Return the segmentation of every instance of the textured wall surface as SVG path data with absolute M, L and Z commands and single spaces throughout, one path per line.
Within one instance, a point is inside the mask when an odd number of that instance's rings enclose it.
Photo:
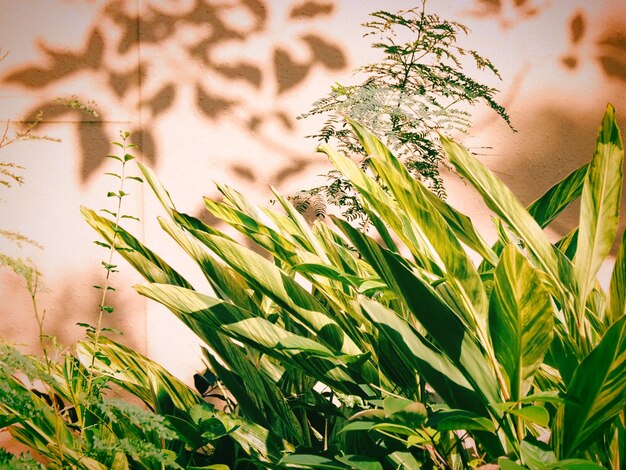
M 103 174 L 116 168 L 105 156 L 112 151 L 109 144 L 124 129 L 141 145 L 140 160 L 154 168 L 181 209 L 202 216 L 202 195 L 216 196 L 212 180 L 232 185 L 263 202 L 269 200 L 269 184 L 286 194 L 314 185 L 327 165 L 314 151 L 315 141 L 303 137 L 317 129 L 319 121 L 294 119 L 335 82 L 353 83 L 352 69 L 377 59 L 360 25 L 372 10 L 410 8 L 415 2 L 392 0 L 91 0 L 0 0 L 0 48 L 9 54 L 0 64 L 0 119 L 29 122 L 42 110 L 44 119 L 36 132 L 58 139 L 18 142 L 0 150 L 0 160 L 23 165 L 24 186 L 8 189 L 0 187 L 0 229 L 17 231 L 41 244 L 44 249 L 16 245 L 0 238 L 0 252 L 33 259 L 50 291 L 40 296 L 40 307 L 47 311 L 47 330 L 67 343 L 82 335 L 76 321 L 93 321 L 97 314 L 98 294 L 91 286 L 102 280 L 104 250 L 91 242 L 97 238 L 79 216 L 80 204 L 96 209 L 111 206 L 105 195 L 116 182 Z M 447 18 L 462 22 L 473 30 L 462 42 L 493 60 L 504 80 L 489 82 L 501 90 L 498 100 L 507 107 L 518 133 L 513 132 L 488 109 L 473 108 L 475 127 L 459 139 L 482 154 L 481 158 L 527 203 L 590 158 L 597 128 L 607 102 L 626 113 L 626 6 L 625 2 L 569 0 L 432 0 L 428 6 Z M 130 287 L 141 280 L 122 262 L 111 300 L 118 308 L 106 324 L 124 330 L 124 339 L 187 380 L 199 364 L 200 353 L 195 340 L 165 311 L 142 300 Z M 36 330 L 28 296 L 19 278 L 5 267 L 0 270 L 0 335 L 27 345 L 36 343 Z M 125 201 L 127 213 L 139 216 L 144 223 L 127 226 L 200 286 L 204 281 L 161 231 L 155 219 L 161 212 L 155 199 L 138 185 Z M 490 215 L 461 180 L 448 176 L 449 198 L 487 228 Z M 58 99 L 75 97 L 96 103 L 97 115 L 63 105 Z M 576 222 L 572 215 L 559 219 L 553 230 L 555 239 Z

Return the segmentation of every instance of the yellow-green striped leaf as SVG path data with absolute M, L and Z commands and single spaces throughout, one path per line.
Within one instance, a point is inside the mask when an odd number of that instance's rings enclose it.
M 146 247 L 133 236 L 120 227 L 117 227 L 114 222 L 100 216 L 93 211 L 84 207 L 80 209 L 83 217 L 109 244 L 118 248 L 124 248 L 117 252 L 136 269 L 150 282 L 165 283 L 186 287 L 192 287 L 189 283 L 160 257 Z
M 624 410 L 626 403 L 626 316 L 624 316 L 609 328 L 598 345 L 583 361 L 576 370 L 566 393 L 575 400 L 566 402 L 563 417 L 561 443 L 562 443 L 561 458 L 571 458 L 579 456 L 605 429 L 604 425 Z
M 609 324 L 613 323 L 626 314 L 626 229 L 623 233 L 621 242 L 618 253 L 616 258 L 610 283 L 609 293 L 610 297 L 609 318 Z
M 345 233 L 362 255 L 372 266 L 380 277 L 397 296 L 404 302 L 414 318 L 418 320 L 441 350 L 462 373 L 475 392 L 481 396 L 485 405 L 500 401 L 497 381 L 494 373 L 487 363 L 484 353 L 472 331 L 468 330 L 454 312 L 443 302 L 435 291 L 425 281 L 414 274 L 399 256 L 383 248 L 371 238 L 352 227 L 346 222 L 333 218 L 336 225 Z
M 195 231 L 192 233 L 245 279 L 248 283 L 273 299 L 276 303 L 294 314 L 294 318 L 332 348 L 347 354 L 361 355 L 362 352 L 350 337 L 342 330 L 318 301 L 293 279 L 272 263 L 261 256 L 238 244 L 222 238 Z
M 570 321 L 577 311 L 578 291 L 578 286 L 568 259 L 553 247 L 543 232 L 541 227 L 522 205 L 509 189 L 482 164 L 464 148 L 455 142 L 441 135 L 442 145 L 451 162 L 463 177 L 467 179 L 480 193 L 488 207 L 496 213 L 514 232 L 525 244 L 540 268 L 548 274 L 552 290 L 557 297 L 566 315 L 565 321 Z
M 579 197 L 582 193 L 585 178 L 589 167 L 589 163 L 587 163 L 575 170 L 562 180 L 553 186 L 539 198 L 529 205 L 527 209 L 530 214 L 537 222 L 541 227 L 545 227 L 552 221 L 572 202 Z
M 595 152 L 586 176 L 582 196 L 579 231 L 576 254 L 574 258 L 575 273 L 580 288 L 579 295 L 579 304 L 582 309 L 593 286 L 598 269 L 610 251 L 615 238 L 619 219 L 623 174 L 623 162 L 624 152 L 620 134 L 615 118 L 615 109 L 609 104 L 603 119 L 596 143 Z
M 532 384 L 534 373 L 541 364 L 544 356 L 548 350 L 553 336 L 553 313 L 551 299 L 541 280 L 540 276 L 514 245 L 508 245 L 504 249 L 494 274 L 494 286 L 490 297 L 489 314 L 490 330 L 496 357 L 506 373 L 510 401 L 516 401 L 524 397 Z
M 444 201 L 425 188 L 423 184 L 410 175 L 403 164 L 391 154 L 390 150 L 374 135 L 357 122 L 351 119 L 346 119 L 351 126 L 368 154 L 372 159 L 373 166 L 378 175 L 382 177 L 383 181 L 399 202 L 402 200 L 396 192 L 400 185 L 408 185 L 409 193 L 415 193 L 432 208 L 433 213 L 443 217 L 458 238 L 483 257 L 489 264 L 495 264 L 496 256 L 473 225 L 470 218 L 450 206 Z M 404 208 L 411 208 L 410 204 Z

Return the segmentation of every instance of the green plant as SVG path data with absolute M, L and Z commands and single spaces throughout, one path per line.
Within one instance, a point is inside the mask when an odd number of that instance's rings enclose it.
M 43 358 L 22 355 L 18 350 L 8 344 L 0 343 L 0 429 L 8 430 L 14 438 L 26 445 L 44 459 L 49 468 L 164 468 L 181 468 L 175 461 L 181 452 L 187 458 L 184 448 L 178 454 L 168 449 L 165 443 L 177 440 L 178 434 L 168 426 L 164 418 L 151 412 L 109 397 L 116 382 L 111 372 L 104 372 L 96 367 L 96 361 L 110 362 L 99 349 L 103 341 L 102 334 L 110 329 L 103 327 L 103 313 L 112 312 L 113 308 L 106 305 L 106 293 L 114 289 L 110 285 L 110 274 L 116 269 L 111 260 L 116 247 L 114 242 L 105 245 L 109 250 L 108 262 L 103 262 L 107 273 L 104 286 L 95 286 L 103 291 L 97 325 L 80 324 L 86 328 L 88 335 L 83 348 L 90 347 L 93 352 L 91 360 L 81 364 L 76 354 L 70 350 L 60 353 L 52 338 L 44 334 L 45 311 L 40 314 L 37 304 L 37 296 L 41 288 L 40 274 L 30 263 L 0 255 L 0 264 L 6 264 L 23 277 L 32 300 L 33 310 L 38 327 Z M 120 189 L 110 195 L 118 199 L 116 212 L 105 211 L 116 217 L 116 225 L 121 219 L 132 217 L 121 214 L 121 199 L 125 197 L 124 184 L 130 177 L 125 174 L 125 164 L 133 158 L 127 151 L 128 134 L 122 134 L 122 143 L 114 143 L 123 149 L 123 157 L 109 156 L 121 162 L 121 174 L 109 173 L 120 180 Z M 17 457 L 3 454 L 7 465 L 17 468 L 33 468 L 28 457 Z
M 128 142 L 129 134 L 122 132 L 120 142 L 112 143 L 120 148 L 121 155 L 107 155 L 120 163 L 120 172 L 106 173 L 119 181 L 119 187 L 106 195 L 116 201 L 114 210 L 101 209 L 114 219 L 113 236 L 105 242 L 95 242 L 108 250 L 108 257 L 102 264 L 106 272 L 104 282 L 94 287 L 101 292 L 97 324 L 79 323 L 86 331 L 86 338 L 63 352 L 53 349 L 54 355 L 49 354 L 48 344 L 42 341 L 44 357 L 26 356 L 11 345 L 0 342 L 0 430 L 8 430 L 15 439 L 29 447 L 50 468 L 105 469 L 126 469 L 201 468 L 209 470 L 228 470 L 228 466 L 221 462 L 238 462 L 237 454 L 252 454 L 261 461 L 277 461 L 285 444 L 258 425 L 220 411 L 204 401 L 204 397 L 179 381 L 162 368 L 140 354 L 105 336 L 113 330 L 104 326 L 104 316 L 116 311 L 109 303 L 107 294 L 115 290 L 111 284 L 112 276 L 117 270 L 114 259 L 116 252 L 130 252 L 129 248 L 119 245 L 116 234 L 123 232 L 120 224 L 124 219 L 137 219 L 122 212 L 122 202 L 128 195 L 124 185 L 130 180 L 143 182 L 141 178 L 128 175 L 127 164 L 135 158 L 129 151 L 136 146 Z M 14 263 L 12 268 L 24 277 L 33 300 L 33 305 L 42 339 L 43 316 L 39 316 L 36 304 L 38 273 L 29 265 Z M 0 468 L 43 468 L 28 456 L 15 456 L 3 451 L 0 455 Z M 144 403 L 142 407 L 126 402 L 127 398 Z M 247 468 L 244 462 L 237 466 L 241 469 Z M 121 393 L 125 399 L 115 398 Z
M 42 122 L 43 114 L 41 111 L 36 114 L 34 119 L 15 131 L 12 131 L 12 122 L 7 120 L 0 136 L 0 149 L 19 141 L 28 140 L 45 140 L 58 142 L 59 139 L 44 135 L 35 133 L 35 129 Z M 9 188 L 14 184 L 23 185 L 24 179 L 18 172 L 25 169 L 24 167 L 14 162 L 6 161 L 0 161 L 0 185 Z M 75 96 L 70 100 L 59 100 L 64 104 L 68 106 L 86 106 L 79 101 Z M 6 58 L 9 52 L 3 52 L 0 48 L 0 62 Z M 10 236 L 12 232 L 0 231 L 0 234 L 8 238 L 14 238 Z M 21 237 L 18 236 L 16 240 L 20 241 Z
M 44 333 L 45 312 L 38 309 L 38 295 L 44 288 L 40 273 L 31 261 L 0 254 L 0 266 L 7 266 L 24 280 L 31 299 L 43 356 L 26 355 L 0 337 L 0 431 L 7 431 L 18 441 L 26 445 L 47 468 L 101 469 L 201 468 L 219 470 L 229 469 L 226 465 L 212 463 L 225 457 L 215 452 L 215 442 L 232 436 L 235 443 L 243 431 L 257 435 L 262 442 L 267 431 L 223 414 L 204 402 L 202 397 L 143 356 L 105 337 L 113 330 L 105 326 L 105 315 L 116 311 L 108 302 L 108 293 L 115 291 L 110 278 L 117 270 L 114 260 L 115 253 L 123 250 L 114 238 L 108 242 L 94 242 L 108 250 L 108 258 L 101 263 L 106 272 L 104 282 L 94 287 L 101 292 L 96 324 L 78 323 L 86 332 L 86 339 L 61 351 L 54 338 Z M 122 200 L 128 196 L 124 186 L 131 180 L 142 182 L 141 178 L 127 175 L 127 164 L 136 157 L 127 152 L 136 146 L 128 141 L 129 133 L 123 132 L 119 142 L 112 143 L 121 149 L 121 155 L 107 155 L 120 163 L 120 171 L 106 174 L 119 180 L 119 187 L 106 195 L 116 201 L 115 208 L 102 210 L 115 219 L 115 232 L 123 220 L 138 219 L 122 212 Z M 56 140 L 33 132 L 43 118 L 40 112 L 34 120 L 12 133 L 12 123 L 7 121 L 0 138 L 0 149 L 21 140 L 39 139 Z M 0 448 L 0 469 L 36 469 L 44 467 L 28 454 L 16 456 Z M 9 188 L 25 181 L 18 171 L 25 168 L 13 162 L 0 162 L 0 185 Z M 97 115 L 92 102 L 84 103 L 75 97 L 56 99 L 63 105 Z M 39 247 L 37 243 L 16 232 L 0 230 L 0 235 L 18 244 L 29 243 Z M 115 397 L 123 390 L 135 402 L 140 399 L 144 406 L 140 407 Z M 261 442 L 254 447 L 260 456 L 267 451 L 265 444 Z
M 203 396 L 174 377 L 159 365 L 133 350 L 107 338 L 102 338 L 98 346 L 99 356 L 95 359 L 96 369 L 108 375 L 115 384 L 139 399 L 152 411 L 162 417 L 167 426 L 177 434 L 176 439 L 168 442 L 166 447 L 176 453 L 176 461 L 181 468 L 198 469 L 228 470 L 232 464 L 241 469 L 247 469 L 245 462 L 239 462 L 238 455 L 252 455 L 260 462 L 278 461 L 284 450 L 293 451 L 292 447 L 267 429 L 244 418 L 218 410 L 215 406 L 205 402 Z M 95 360 L 94 341 L 86 341 L 79 344 L 77 350 L 82 363 L 87 364 Z
M 100 301 L 98 307 L 98 318 L 95 326 L 87 323 L 79 323 L 94 340 L 94 357 L 88 368 L 88 387 L 87 394 L 90 395 L 94 386 L 94 361 L 99 357 L 98 346 L 101 335 L 106 332 L 114 332 L 109 328 L 103 327 L 103 315 L 113 313 L 115 308 L 107 304 L 107 295 L 116 289 L 111 285 L 111 275 L 117 271 L 117 265 L 113 264 L 115 252 L 125 249 L 117 246 L 117 239 L 115 235 L 110 242 L 95 241 L 94 243 L 108 250 L 107 260 L 101 262 L 106 274 L 102 285 L 93 285 L 94 288 L 101 291 Z M 127 175 L 127 164 L 136 158 L 129 152 L 138 145 L 127 142 L 130 136 L 129 132 L 120 132 L 120 140 L 112 143 L 120 149 L 122 155 L 109 154 L 107 157 L 119 162 L 120 172 L 107 172 L 106 175 L 116 178 L 119 184 L 117 191 L 109 191 L 106 197 L 116 199 L 115 210 L 103 209 L 101 211 L 114 217 L 116 233 L 123 219 L 139 220 L 137 217 L 122 213 L 122 204 L 124 199 L 131 194 L 125 191 L 126 185 L 130 180 L 144 183 L 140 177 Z
M 0 469 L 5 470 L 42 470 L 42 465 L 37 462 L 28 454 L 17 456 L 10 453 L 0 448 Z
M 89 469 L 128 468 L 140 463 L 139 468 L 162 468 L 163 465 L 176 468 L 174 453 L 162 448 L 162 440 L 175 438 L 175 433 L 163 423 L 163 419 L 150 412 L 105 397 L 101 392 L 88 391 L 88 372 L 71 353 L 63 355 L 60 360 L 44 362 L 35 357 L 23 356 L 14 348 L 3 346 L 0 356 L 0 375 L 2 382 L 0 389 L 2 400 L 0 405 L 2 428 L 7 428 L 14 438 L 39 454 L 46 462 L 47 468 L 84 468 Z
M 369 156 L 371 168 L 387 192 L 348 158 L 328 147 L 321 147 L 338 170 L 351 181 L 381 242 L 334 217 L 335 230 L 319 222 L 310 227 L 286 199 L 276 195 L 286 214 L 256 206 L 231 188 L 219 185 L 225 201 L 204 200 L 208 210 L 265 249 L 270 260 L 239 244 L 227 235 L 176 209 L 168 194 L 148 168 L 140 168 L 170 217 L 159 219 L 162 226 L 200 266 L 213 288 L 210 294 L 199 293 L 165 261 L 111 221 L 83 208 L 84 218 L 107 240 L 117 237 L 123 256 L 151 283 L 135 287 L 139 293 L 165 305 L 211 347 L 205 352 L 210 368 L 237 403 L 234 417 L 265 427 L 278 443 L 282 437 L 282 459 L 269 452 L 260 460 L 253 451 L 248 457 L 263 467 L 284 468 L 466 468 L 496 461 L 504 468 L 618 468 L 624 457 L 624 413 L 626 390 L 626 296 L 624 239 L 620 248 L 608 294 L 595 281 L 596 270 L 608 254 L 616 233 L 622 182 L 623 147 L 610 105 L 601 126 L 593 159 L 525 209 L 510 191 L 469 152 L 444 136 L 441 143 L 455 169 L 479 191 L 494 214 L 499 240 L 495 246 L 488 246 L 468 218 L 437 197 L 410 173 L 377 138 L 353 121 L 349 123 Z M 552 246 L 542 231 L 570 202 L 582 197 L 579 236 L 570 235 Z M 479 267 L 470 260 L 464 246 L 483 257 Z
M 497 90 L 474 80 L 463 70 L 464 58 L 469 59 L 478 70 L 486 69 L 500 79 L 498 71 L 490 61 L 473 50 L 462 48 L 457 43 L 458 35 L 468 33 L 468 28 L 459 23 L 442 19 L 438 15 L 426 13 L 426 0 L 422 0 L 421 7 L 395 13 L 380 11 L 372 13 L 373 20 L 363 25 L 368 31 L 364 36 L 376 36 L 378 40 L 371 45 L 383 53 L 383 58 L 378 62 L 362 67 L 356 71 L 365 76 L 362 84 L 349 86 L 336 84 L 329 95 L 314 103 L 312 109 L 301 117 L 320 115 L 329 116 L 321 130 L 313 136 L 325 144 L 331 142 L 352 157 L 359 157 L 361 168 L 366 169 L 369 164 L 368 155 L 344 117 L 353 119 L 382 139 L 413 177 L 418 178 L 438 196 L 443 197 L 445 193 L 438 166 L 445 161 L 443 151 L 437 137 L 437 132 L 454 130 L 466 132 L 472 122 L 468 107 L 483 101 L 510 125 L 509 117 L 504 108 L 495 101 L 494 96 Z M 365 218 L 365 212 L 360 203 L 360 199 L 348 179 L 338 171 L 332 171 L 326 175 L 331 183 L 296 195 L 298 209 L 305 210 L 312 204 L 317 215 L 325 215 L 325 201 L 341 207 L 348 219 Z

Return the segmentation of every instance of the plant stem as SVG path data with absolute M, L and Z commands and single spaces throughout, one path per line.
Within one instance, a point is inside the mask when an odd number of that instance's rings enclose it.
M 301 424 L 303 433 L 304 445 L 307 447 L 311 447 L 311 438 L 309 428 L 307 415 L 306 410 L 302 409 L 300 416 Z
M 43 327 L 46 311 L 44 310 L 40 316 L 39 312 L 37 298 L 39 279 L 39 275 L 35 268 L 33 271 L 34 280 L 30 292 L 31 302 L 38 328 L 38 334 L 40 346 L 44 355 L 47 372 L 51 374 L 50 361 L 48 351 L 44 339 L 45 337 Z
M 93 387 L 95 375 L 94 373 L 95 363 L 98 351 L 100 337 L 102 332 L 102 322 L 107 294 L 110 288 L 113 258 L 116 250 L 116 245 L 121 217 L 122 199 L 124 195 L 125 172 L 126 162 L 125 156 L 127 151 L 126 140 L 127 136 L 122 136 L 122 166 L 120 178 L 117 207 L 115 214 L 115 219 L 113 239 L 110 244 L 108 261 L 105 265 L 106 271 L 105 282 L 102 288 L 102 293 L 100 301 L 98 319 L 93 338 L 93 351 L 90 364 L 87 370 L 88 375 L 87 392 L 86 396 L 90 397 L 93 392 Z M 84 436 L 84 425 L 81 428 L 81 436 Z M 87 404 L 86 411 L 90 408 Z

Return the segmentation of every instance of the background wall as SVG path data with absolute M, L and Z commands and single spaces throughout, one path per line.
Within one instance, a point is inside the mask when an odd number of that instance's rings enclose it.
M 0 229 L 18 231 L 41 244 L 42 250 L 26 244 L 20 247 L 0 238 L 0 251 L 16 257 L 30 257 L 42 273 L 49 291 L 41 296 L 39 307 L 47 311 L 47 330 L 65 343 L 82 336 L 76 321 L 95 321 L 99 294 L 91 286 L 102 280 L 105 251 L 92 243 L 96 236 L 80 218 L 78 206 L 111 207 L 105 193 L 115 187 L 115 181 L 102 173 L 116 169 L 111 160 L 104 158 L 121 130 L 132 132 L 132 139 L 141 145 L 140 160 L 154 168 L 181 210 L 204 217 L 202 195 L 217 196 L 212 180 L 230 184 L 262 202 L 269 200 L 268 184 L 287 194 L 316 184 L 316 176 L 326 170 L 325 160 L 314 153 L 315 141 L 303 137 L 318 129 L 319 120 L 295 120 L 335 82 L 353 83 L 352 69 L 377 59 L 360 26 L 369 12 L 413 7 L 417 2 L 393 0 L 47 0 L 0 0 L 0 47 L 9 54 L 0 64 L 0 119 L 29 122 L 43 110 L 43 122 L 37 131 L 61 141 L 21 141 L 0 150 L 0 160 L 23 164 L 24 186 L 8 190 L 0 187 Z M 610 1 L 558 0 L 430 0 L 428 8 L 468 25 L 472 31 L 462 42 L 491 59 L 501 71 L 502 83 L 484 76 L 500 90 L 499 101 L 507 107 L 517 134 L 486 109 L 475 108 L 475 127 L 460 140 L 481 152 L 483 160 L 527 203 L 591 157 L 596 132 L 607 102 L 613 102 L 618 111 L 626 109 L 626 3 Z M 122 262 L 113 284 L 119 289 L 110 298 L 118 310 L 108 318 L 108 325 L 124 330 L 124 341 L 140 349 L 188 381 L 200 364 L 198 343 L 165 311 L 142 300 L 130 287 L 141 280 Z M 20 279 L 4 267 L 0 271 L 0 335 L 34 348 L 37 335 L 29 298 Z M 127 213 L 139 216 L 144 222 L 126 225 L 171 263 L 201 286 L 204 281 L 161 231 L 155 219 L 161 212 L 154 198 L 137 185 L 125 201 Z M 489 214 L 464 184 L 450 174 L 447 185 L 450 200 L 472 215 L 481 226 L 489 227 Z M 82 109 L 67 108 L 57 100 L 74 96 L 96 104 L 97 116 Z M 556 221 L 553 237 L 566 233 L 576 220 L 571 214 Z

